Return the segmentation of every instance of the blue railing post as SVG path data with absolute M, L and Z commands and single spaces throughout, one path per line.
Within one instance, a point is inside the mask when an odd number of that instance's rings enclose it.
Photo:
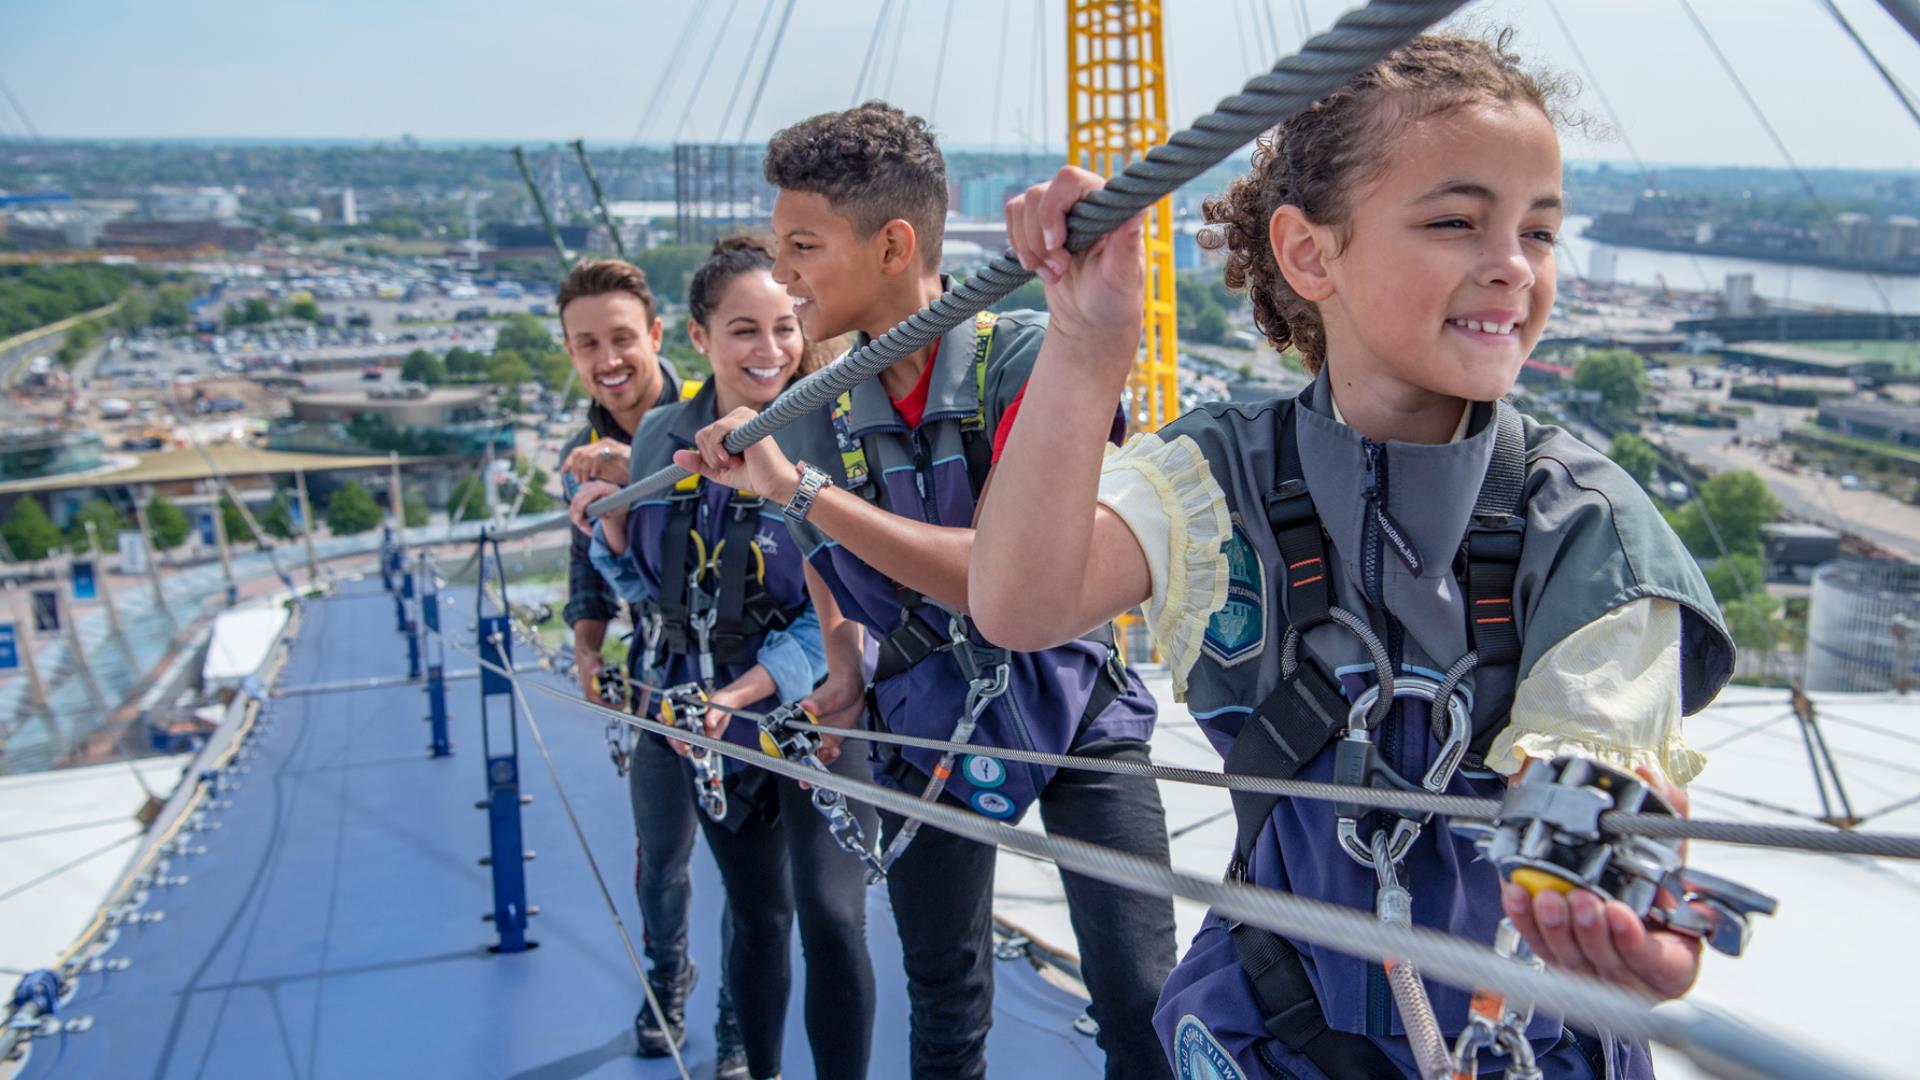
M 427 664 L 427 689 L 432 740 L 430 746 L 431 757 L 450 756 L 444 672 L 444 646 L 434 651 Z M 422 561 L 420 613 L 426 630 L 437 637 L 440 630 L 440 605 L 434 573 L 423 557 Z
M 418 679 L 421 675 L 421 629 L 418 621 L 408 609 L 408 602 L 413 600 L 416 594 L 416 574 L 410 569 L 402 574 L 401 605 L 401 632 L 406 635 L 408 650 L 408 679 Z
M 482 615 L 477 619 L 480 655 L 484 663 L 480 671 L 483 740 L 488 798 L 477 806 L 488 811 L 489 854 L 484 861 L 492 869 L 493 911 L 484 917 L 493 922 L 499 939 L 493 951 L 501 953 L 523 952 L 534 944 L 525 937 L 529 913 L 526 896 L 520 786 L 517 747 L 517 717 L 511 678 L 499 671 L 512 672 L 509 618 L 505 615 Z M 511 737 L 505 753 L 494 753 L 486 714 L 488 699 L 496 695 L 505 695 Z

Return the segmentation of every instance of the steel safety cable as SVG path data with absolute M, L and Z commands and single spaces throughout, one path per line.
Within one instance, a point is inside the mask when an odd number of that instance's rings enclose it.
M 1144 762 L 1094 758 L 935 739 L 867 729 L 822 729 L 835 736 L 865 742 L 984 757 L 1052 768 L 1137 776 L 1170 782 L 1321 801 L 1354 802 L 1380 809 L 1482 820 L 1498 820 L 1503 803 L 1499 799 L 1272 778 Z M 1674 817 L 1670 815 L 1607 811 L 1599 819 L 1606 829 L 1625 835 L 1687 839 L 1744 846 L 1782 848 L 1814 853 L 1920 860 L 1920 835 L 1888 833 Z M 710 703 L 712 709 L 757 723 L 767 714 Z M 621 675 L 622 680 L 655 694 L 663 694 L 665 689 Z M 809 729 L 814 726 L 793 720 L 788 726 Z
M 1425 28 L 1463 6 L 1465 0 L 1376 0 L 1343 16 L 1333 28 L 1307 42 L 1300 54 L 1285 59 L 1162 145 L 1157 146 L 1074 206 L 1068 216 L 1067 249 L 1079 253 L 1166 195 L 1196 177 L 1263 132 L 1277 125 L 1418 36 Z M 725 447 L 736 453 L 834 401 L 838 396 L 926 346 L 1035 277 L 1004 253 L 877 339 L 798 382 L 726 438 Z M 666 490 L 690 474 L 670 465 L 592 503 L 587 512 L 594 518 Z
M 867 82 L 868 74 L 871 69 L 881 41 L 894 0 L 881 0 L 880 7 L 860 70 L 857 76 L 849 103 L 849 108 L 859 104 Z
M 631 964 L 642 986 L 649 1010 L 664 1033 L 674 1062 L 682 1080 L 692 1079 L 672 1034 L 672 1030 L 644 969 L 617 905 L 598 866 L 583 828 L 573 807 L 516 672 L 508 672 L 476 655 L 470 654 L 483 666 L 507 678 L 551 779 L 557 796 L 564 810 Z M 497 649 L 503 649 L 497 632 L 493 637 Z M 454 645 L 455 651 L 465 651 Z M 443 643 L 452 644 L 443 637 Z
M 1728 1017 L 1683 1004 L 1652 1011 L 1652 1000 L 1581 975 L 1518 964 L 1496 955 L 1484 944 L 1425 928 L 1386 926 L 1369 913 L 1255 885 L 1199 879 L 1147 858 L 1064 837 L 1028 832 L 958 808 L 921 800 L 874 783 L 798 765 L 703 734 L 584 702 L 568 690 L 535 683 L 534 690 L 604 715 L 635 729 L 672 738 L 758 767 L 785 778 L 822 787 L 892 813 L 915 818 L 963 838 L 1052 861 L 1062 869 L 1150 895 L 1184 898 L 1207 904 L 1221 917 L 1366 959 L 1414 962 L 1428 977 L 1463 989 L 1486 988 L 1506 995 L 1511 1001 L 1562 1013 L 1587 1028 L 1670 1045 L 1708 1072 L 1729 1077 L 1831 1078 L 1860 1076 L 1828 1056 L 1816 1055 Z M 451 646 L 519 685 L 519 677 L 458 645 Z

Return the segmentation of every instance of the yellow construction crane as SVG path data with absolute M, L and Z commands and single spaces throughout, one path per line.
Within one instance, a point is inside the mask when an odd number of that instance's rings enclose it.
M 1108 177 L 1170 137 L 1161 0 L 1067 0 L 1068 162 Z M 1177 362 L 1173 202 L 1169 195 L 1151 206 L 1146 226 L 1147 289 L 1143 346 L 1130 379 L 1127 406 L 1130 432 L 1155 430 L 1180 415 Z
M 1108 177 L 1170 137 L 1161 0 L 1067 0 L 1066 34 L 1067 50 L 1068 162 Z M 1180 415 L 1177 357 L 1173 214 L 1170 194 L 1150 207 L 1145 229 L 1146 301 L 1142 350 L 1134 365 L 1125 402 L 1129 433 L 1156 430 Z M 1134 653 L 1128 642 L 1141 627 L 1142 617 L 1130 612 L 1117 620 L 1116 641 L 1123 657 Z

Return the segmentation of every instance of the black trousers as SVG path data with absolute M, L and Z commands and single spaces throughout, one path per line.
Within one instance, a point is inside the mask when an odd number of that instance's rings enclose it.
M 915 1080 L 982 1077 L 986 1074 L 985 1043 L 992 1021 L 992 898 L 996 850 L 925 825 L 888 876 L 890 896 L 905 959 L 912 1021 L 910 1052 Z M 1170 1077 L 1169 1063 L 1150 1022 L 1160 991 L 1176 957 L 1172 901 L 1062 872 L 1062 879 L 1086 983 L 1109 1079 Z M 1042 793 L 1038 805 L 1046 831 L 1167 863 L 1169 848 L 1164 812 L 1154 780 L 1061 769 Z M 1143 741 L 1116 739 L 1087 744 L 1077 756 L 1148 761 L 1148 748 Z M 888 837 L 901 828 L 903 818 L 881 813 Z
M 805 968 L 804 1011 L 815 1075 L 823 1080 L 858 1080 L 865 1077 L 869 1061 L 875 996 L 874 979 L 866 945 L 866 887 L 863 863 L 837 846 L 824 818 L 812 807 L 810 796 L 791 781 L 762 776 L 771 785 L 762 796 L 763 805 L 732 830 L 699 812 L 698 816 L 726 887 L 732 931 L 726 966 L 752 1076 L 766 1079 L 780 1073 L 785 1021 L 791 985 L 790 934 L 797 913 Z M 870 780 L 870 767 L 862 754 L 847 752 L 830 767 L 837 774 Z M 850 802 L 870 840 L 877 827 L 871 808 Z

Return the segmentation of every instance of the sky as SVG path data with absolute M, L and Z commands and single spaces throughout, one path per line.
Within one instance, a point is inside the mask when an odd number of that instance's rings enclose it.
M 602 145 L 763 139 L 788 122 L 851 104 L 881 12 L 888 13 L 863 90 L 931 118 L 946 146 L 971 149 L 1064 143 L 1064 0 L 617 0 L 506 4 L 452 0 L 190 0 L 168 5 L 139 0 L 2 0 L 0 75 L 41 137 L 506 140 L 555 141 L 581 137 Z M 1804 167 L 1920 169 L 1920 130 L 1817 0 L 1690 0 L 1792 155 Z M 1782 166 L 1785 162 L 1676 0 L 1553 0 L 1594 71 L 1579 104 L 1605 120 L 1596 84 L 1643 160 L 1659 164 Z M 1332 0 L 1164 0 L 1172 121 L 1180 128 L 1299 44 L 1301 17 L 1323 31 L 1343 8 Z M 1587 81 L 1546 0 L 1476 0 L 1462 15 L 1474 27 L 1512 26 L 1524 57 Z M 1920 88 L 1920 49 L 1873 0 L 1835 1 L 1901 82 Z M 1567 158 L 1627 160 L 1625 143 L 1567 137 Z M 0 140 L 28 137 L 22 118 L 0 98 Z M 793 5 L 778 54 L 767 60 L 782 13 Z

